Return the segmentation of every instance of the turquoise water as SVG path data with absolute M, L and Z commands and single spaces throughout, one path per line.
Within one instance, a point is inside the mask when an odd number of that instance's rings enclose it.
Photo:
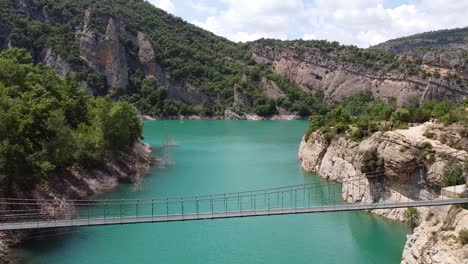
M 139 263 L 143 264 L 158 263 L 236 263 L 357 263 L 399 263 L 408 230 L 405 226 L 359 212 L 313 214 L 215 220 L 154 224 L 147 224 L 82 228 L 77 232 L 71 229 L 69 234 L 48 237 L 25 243 L 14 253 L 19 263 L 43 264 L 58 263 L 74 264 L 93 263 Z M 145 179 L 141 190 L 137 193 L 132 185 L 123 184 L 113 191 L 99 197 L 103 199 L 110 198 L 145 198 L 171 196 L 185 196 L 269 188 L 307 183 L 319 180 L 316 176 L 302 172 L 297 157 L 298 144 L 307 124 L 303 121 L 263 121 L 259 122 L 237 121 L 154 121 L 145 123 L 144 131 L 145 141 L 154 146 L 162 145 L 164 138 L 164 126 L 179 145 L 171 151 L 171 156 L 176 165 L 169 168 L 155 168 Z

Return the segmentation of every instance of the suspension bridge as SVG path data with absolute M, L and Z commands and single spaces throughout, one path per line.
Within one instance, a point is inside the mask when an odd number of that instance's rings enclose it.
M 403 196 L 395 199 L 354 203 L 344 203 L 341 196 L 347 196 L 351 193 L 376 193 L 372 185 L 362 184 L 367 178 L 354 179 L 357 190 L 352 190 L 348 188 L 343 192 L 341 185 L 323 181 L 307 184 L 260 190 L 199 196 L 145 199 L 85 200 L 56 200 L 0 199 L 0 217 L 0 231 L 13 230 L 27 230 L 74 227 L 168 222 L 265 216 L 365 210 L 451 205 L 468 203 L 468 196 L 466 190 L 458 197 L 446 197 L 434 194 L 422 200 L 412 200 Z M 7 208 L 22 208 L 13 210 Z

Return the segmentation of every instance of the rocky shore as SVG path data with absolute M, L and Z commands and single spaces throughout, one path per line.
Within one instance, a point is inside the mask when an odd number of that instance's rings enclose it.
M 307 141 L 303 138 L 299 150 L 299 158 L 305 171 L 316 173 L 326 179 L 343 183 L 342 199 L 349 202 L 392 202 L 400 200 L 427 199 L 439 196 L 444 167 L 449 161 L 462 163 L 468 156 L 467 151 L 455 149 L 448 145 L 441 142 L 439 135 L 460 139 L 460 128 L 455 127 L 449 128 L 427 123 L 404 130 L 389 131 L 384 133 L 378 132 L 361 142 L 355 142 L 343 137 L 338 137 L 328 140 L 320 134 L 315 132 L 311 134 Z M 464 228 L 468 228 L 468 211 L 458 206 L 443 206 L 428 208 L 418 208 L 421 216 L 420 224 L 408 238 L 402 257 L 402 263 L 468 263 L 468 245 L 463 245 L 457 240 L 459 231 Z M 375 152 L 378 158 L 382 161 L 385 180 L 367 177 L 363 170 L 363 153 L 371 151 Z M 371 212 L 394 220 L 403 221 L 403 209 L 393 209 L 391 210 L 374 210 Z M 428 135 L 425 131 L 429 131 L 433 134 L 430 139 L 423 135 Z M 362 177 L 364 181 L 352 181 L 356 177 Z
M 58 171 L 53 174 L 45 181 L 40 184 L 31 192 L 17 193 L 17 198 L 22 198 L 35 199 L 38 201 L 45 199 L 50 200 L 54 200 L 54 204 L 38 204 L 37 208 L 44 214 L 59 218 L 66 217 L 72 210 L 72 206 L 65 201 L 69 199 L 86 199 L 91 198 L 95 195 L 112 189 L 122 182 L 129 183 L 139 183 L 144 176 L 150 169 L 153 162 L 152 153 L 150 146 L 143 143 L 136 143 L 130 151 L 121 154 L 117 157 L 98 166 L 77 164 L 69 168 Z M 27 233 L 4 233 L 0 232 L 0 264 L 8 264 L 12 263 L 8 256 L 8 248 L 20 242 L 23 237 L 27 236 Z
M 182 116 L 184 115 L 166 117 L 162 118 L 145 115 L 140 115 L 140 119 L 145 121 L 166 120 L 248 120 L 252 121 L 271 120 L 301 120 L 305 118 L 297 115 L 291 114 L 279 114 L 267 117 L 263 117 L 252 113 L 238 113 L 230 109 L 226 109 L 223 116 L 202 116 L 198 115 Z

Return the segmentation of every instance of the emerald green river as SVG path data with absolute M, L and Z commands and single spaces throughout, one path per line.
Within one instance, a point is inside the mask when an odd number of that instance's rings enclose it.
M 300 263 L 343 263 L 356 264 L 377 263 L 381 264 L 399 263 L 406 238 L 409 229 L 404 225 L 396 223 L 362 212 L 341 212 L 309 214 L 167 223 L 93 227 L 72 230 L 66 234 L 51 236 L 25 242 L 12 252 L 18 264 L 52 264 L 56 263 L 75 264 L 114 264 L 193 263 L 206 264 L 230 263 L 234 264 L 245 263 L 291 264 Z M 163 145 L 166 131 L 178 144 L 170 153 L 174 165 L 167 168 L 154 168 L 144 181 L 141 190 L 137 191 L 132 184 L 121 184 L 114 190 L 98 197 L 99 199 L 122 198 L 144 198 L 200 195 L 270 188 L 308 183 L 319 180 L 317 176 L 301 171 L 297 155 L 299 143 L 307 125 L 306 121 L 151 121 L 144 124 L 144 141 L 155 147 Z M 163 155 L 156 151 L 155 155 Z

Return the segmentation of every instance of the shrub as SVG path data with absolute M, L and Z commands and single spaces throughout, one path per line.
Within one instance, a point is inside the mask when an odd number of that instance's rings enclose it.
M 458 185 L 464 184 L 465 180 L 462 166 L 461 166 L 457 163 L 450 163 L 445 166 L 443 174 L 443 183 L 444 187 Z
M 384 159 L 380 158 L 376 149 L 366 151 L 362 153 L 362 165 L 361 170 L 365 175 L 370 177 L 383 174 L 384 170 Z
M 468 244 L 468 229 L 464 229 L 466 228 L 463 229 L 459 231 L 459 235 L 458 238 L 461 244 L 463 245 Z
M 335 130 L 337 134 L 341 134 L 345 133 L 348 129 L 350 127 L 346 124 L 342 123 L 338 123 L 335 127 Z
M 413 230 L 419 223 L 420 219 L 420 215 L 419 211 L 415 208 L 408 208 L 404 211 L 403 216 L 404 220 L 410 225 Z
M 436 137 L 435 133 L 429 131 L 425 131 L 423 135 L 424 136 L 427 138 L 431 139 L 435 139 Z
M 398 124 L 402 123 L 406 123 L 410 121 L 410 116 L 411 118 L 410 112 L 406 109 L 397 109 L 391 116 L 391 121 Z
M 431 143 L 427 141 L 426 141 L 422 143 L 421 146 L 423 149 L 427 151 L 428 150 L 432 150 L 432 148 L 433 148 Z

